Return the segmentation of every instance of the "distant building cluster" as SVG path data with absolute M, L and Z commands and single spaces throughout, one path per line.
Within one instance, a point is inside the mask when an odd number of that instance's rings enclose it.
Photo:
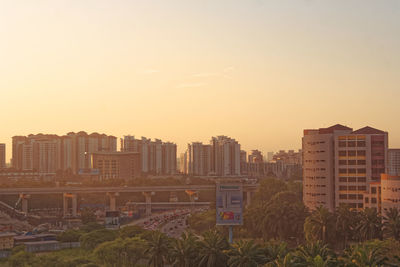
M 94 133 L 90 134 L 83 132 L 74 133 L 72 132 L 63 136 L 43 134 L 24 136 L 14 136 L 12 139 L 12 157 L 11 164 L 14 169 L 23 171 L 34 170 L 40 173 L 55 173 L 58 171 L 70 172 L 74 174 L 78 174 L 79 170 L 91 168 L 91 155 L 96 152 L 115 152 L 117 149 L 117 137 Z
M 142 173 L 146 174 L 155 175 L 172 175 L 176 173 L 177 167 L 177 147 L 175 143 L 167 142 L 163 142 L 158 139 L 152 140 L 144 137 L 137 139 L 133 136 L 128 135 L 121 139 L 121 151 L 126 152 L 134 152 L 139 153 L 140 157 Z
M 261 151 L 257 150 L 252 150 L 248 156 L 246 151 L 240 149 L 240 145 L 236 140 L 226 136 L 212 137 L 209 144 L 204 144 L 200 142 L 194 142 L 188 145 L 187 150 L 180 157 L 180 172 L 187 175 L 196 176 L 214 176 L 231 177 L 244 176 L 256 178 L 265 177 L 275 177 L 283 179 L 301 179 L 302 167 L 302 155 L 301 150 L 297 152 L 293 150 L 285 151 L 282 150 L 275 154 L 272 152 L 268 152 L 269 160 L 265 159 Z
M 226 136 L 218 136 L 216 137 L 212 137 L 209 144 L 205 144 L 198 142 L 194 142 L 188 145 L 186 152 L 181 155 L 180 162 L 180 171 L 184 174 L 198 176 L 221 176 L 225 177 L 232 176 L 241 176 L 240 155 L 240 145 L 236 140 Z
M 304 135 L 302 140 L 303 152 L 303 197 L 305 205 L 311 209 L 321 206 L 325 207 L 332 211 L 339 206 L 346 205 L 354 209 L 375 208 L 381 211 L 386 210 L 394 205 L 400 208 L 400 149 L 388 149 L 388 132 L 369 127 L 365 127 L 354 131 L 350 128 L 339 124 L 326 128 L 304 130 Z
M 177 148 L 176 144 L 157 139 L 153 141 L 144 137 L 136 139 L 132 136 L 125 136 L 121 141 L 121 151 L 117 151 L 117 137 L 96 133 L 88 134 L 84 132 L 71 133 L 61 136 L 49 134 L 40 134 L 24 136 L 13 136 L 12 141 L 12 151 L 11 168 L 6 169 L 5 152 L 5 144 L 0 144 L 0 178 L 14 180 L 21 178 L 36 180 L 51 180 L 60 175 L 77 176 L 98 180 L 117 179 L 131 179 L 151 175 L 172 175 L 177 173 Z

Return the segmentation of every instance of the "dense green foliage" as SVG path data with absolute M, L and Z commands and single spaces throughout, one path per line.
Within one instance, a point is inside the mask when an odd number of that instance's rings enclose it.
M 119 230 L 108 230 L 94 223 L 89 223 L 79 230 L 69 230 L 59 235 L 58 239 L 64 242 L 81 241 L 81 249 L 71 249 L 40 255 L 28 253 L 21 247 L 14 248 L 12 256 L 8 260 L 8 266 L 109 266 L 136 267 L 140 266 L 215 267 L 233 266 L 238 267 L 266 266 L 270 267 L 287 266 L 313 266 L 317 267 L 330 266 L 364 267 L 369 266 L 400 266 L 400 212 L 393 209 L 386 211 L 382 216 L 373 209 L 366 209 L 362 211 L 355 211 L 341 205 L 334 213 L 322 207 L 310 212 L 302 203 L 301 188 L 298 183 L 288 183 L 275 179 L 266 179 L 261 182 L 260 190 L 255 194 L 251 204 L 246 208 L 244 226 L 234 228 L 235 243 L 231 244 L 227 243 L 227 228 L 215 226 L 215 210 L 193 215 L 187 219 L 191 228 L 178 239 L 170 238 L 158 231 L 147 231 L 137 226 L 128 226 Z

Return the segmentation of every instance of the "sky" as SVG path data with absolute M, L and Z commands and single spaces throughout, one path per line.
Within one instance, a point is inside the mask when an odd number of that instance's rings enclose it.
M 352 0 L 340 1 L 294 0 L 248 0 L 244 1 L 226 0 L 145 0 L 141 1 L 107 0 L 35 0 L 0 0 L 0 143 L 7 143 L 7 158 L 11 158 L 11 136 L 35 133 L 65 134 L 71 131 L 101 132 L 121 137 L 128 134 L 177 142 L 179 152 L 183 152 L 188 142 L 197 141 L 208 142 L 211 136 L 227 135 L 238 140 L 245 150 L 259 149 L 264 152 L 301 148 L 302 129 L 326 127 L 338 123 L 357 129 L 369 125 L 389 132 L 389 147 L 400 147 L 400 14 L 400 1 Z

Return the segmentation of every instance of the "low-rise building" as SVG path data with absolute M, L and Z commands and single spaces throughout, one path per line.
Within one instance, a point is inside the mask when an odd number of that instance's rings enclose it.
M 0 250 L 10 249 L 13 248 L 14 244 L 14 236 L 17 234 L 8 232 L 2 232 L 4 233 L 0 233 Z
M 93 168 L 99 170 L 99 176 L 100 180 L 115 179 L 123 179 L 128 180 L 140 177 L 142 172 L 141 167 L 140 154 L 137 152 L 97 152 L 92 154 L 92 158 Z

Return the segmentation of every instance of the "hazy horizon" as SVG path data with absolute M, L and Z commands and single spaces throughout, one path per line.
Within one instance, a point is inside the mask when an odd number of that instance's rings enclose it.
M 395 120 L 400 111 L 398 100 L 400 96 L 400 1 L 393 1 L 270 1 L 109 1 L 4 1 L 0 3 L 0 33 L 4 40 L 0 44 L 0 80 L 2 127 L 0 134 L 0 143 L 7 144 L 7 162 L 11 156 L 11 136 L 44 133 L 65 134 L 71 131 L 99 132 L 114 135 L 119 138 L 125 135 L 144 136 L 178 143 L 178 154 L 185 149 L 187 143 L 195 141 L 209 142 L 211 136 L 227 135 L 238 140 L 244 150 L 258 149 L 264 152 L 301 148 L 302 129 L 326 127 L 339 123 L 357 129 L 368 125 L 389 132 L 389 148 L 400 147 L 400 126 Z

